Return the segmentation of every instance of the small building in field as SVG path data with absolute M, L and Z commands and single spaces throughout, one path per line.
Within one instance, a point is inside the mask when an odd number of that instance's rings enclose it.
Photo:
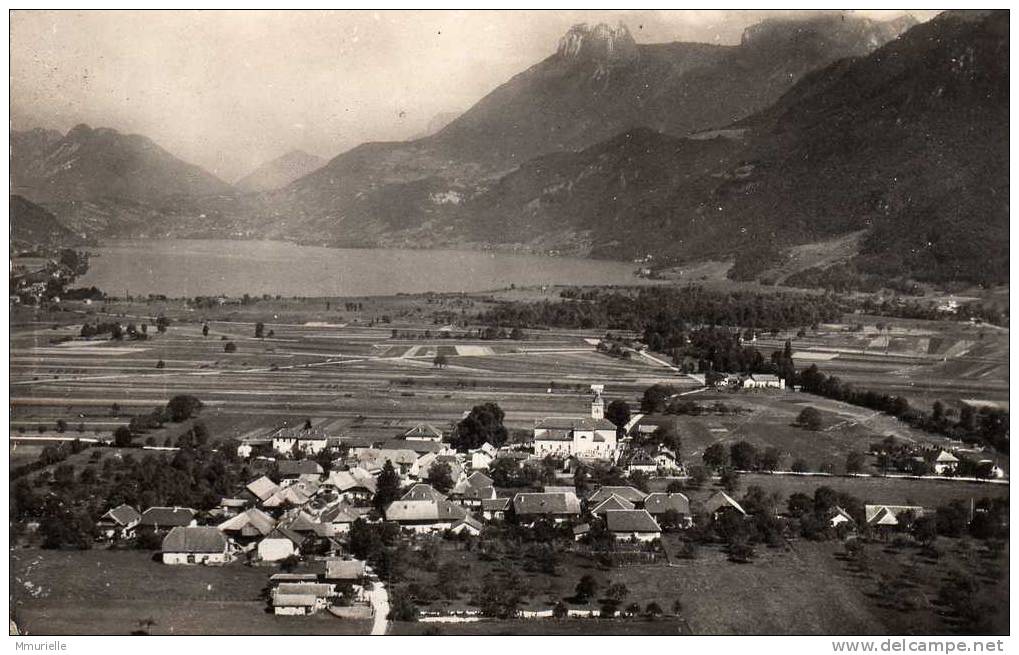
M 739 503 L 723 491 L 718 491 L 704 502 L 704 511 L 717 520 L 724 512 L 736 512 L 744 517 L 748 513 L 743 509 Z
M 96 527 L 101 538 L 109 540 L 134 537 L 135 529 L 140 523 L 142 516 L 139 512 L 129 505 L 123 504 L 106 512 L 97 522 Z
M 830 527 L 837 528 L 842 525 L 854 527 L 856 523 L 855 519 L 844 509 L 838 506 L 835 506 L 830 510 L 828 522 Z
M 901 529 L 908 528 L 912 521 L 923 516 L 925 512 L 924 508 L 919 506 L 873 505 L 865 505 L 865 520 L 868 525 L 886 529 Z
M 178 527 L 171 529 L 162 542 L 161 554 L 163 563 L 172 565 L 191 564 L 222 565 L 230 562 L 229 544 L 224 535 L 215 527 Z
M 442 430 L 428 423 L 420 423 L 402 433 L 402 439 L 416 441 L 425 441 L 441 443 L 444 437 Z
M 957 471 L 960 461 L 956 456 L 949 452 L 944 450 L 940 450 L 928 456 L 928 461 L 934 473 L 938 475 L 952 475 Z
M 752 374 L 743 380 L 743 389 L 785 389 L 785 381 L 776 375 L 770 374 Z
M 646 510 L 610 510 L 605 513 L 606 529 L 618 540 L 625 540 L 634 539 L 638 541 L 649 542 L 661 537 L 661 528 L 655 520 Z

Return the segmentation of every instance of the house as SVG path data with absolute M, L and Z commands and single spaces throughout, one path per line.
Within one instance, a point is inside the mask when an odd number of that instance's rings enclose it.
M 736 501 L 723 491 L 718 491 L 704 502 L 704 511 L 716 520 L 725 512 L 732 511 L 737 512 L 746 517 L 746 512 Z
M 939 450 L 936 454 L 932 454 L 927 457 L 927 460 L 935 474 L 940 475 L 952 475 L 957 471 L 959 464 L 959 460 L 956 456 L 949 452 L 944 450 Z
M 318 463 L 312 460 L 279 460 L 277 463 L 277 470 L 281 480 L 294 480 L 302 478 L 304 476 L 310 476 L 319 479 L 323 474 L 323 469 Z
M 856 522 L 853 518 L 846 510 L 839 506 L 835 506 L 830 510 L 828 520 L 829 526 L 833 528 L 837 528 L 841 525 L 846 525 L 850 527 L 854 527 Z
M 176 527 L 184 527 L 195 526 L 197 522 L 195 517 L 197 513 L 194 509 L 178 507 L 152 507 L 143 512 L 137 528 L 159 532 L 168 531 Z
M 372 473 L 383 469 L 387 461 L 392 463 L 395 470 L 402 476 L 407 476 L 418 459 L 417 453 L 409 449 L 384 449 L 374 448 L 365 450 L 357 455 L 358 466 L 363 468 Z
M 326 570 L 324 576 L 325 580 L 337 582 L 358 582 L 366 577 L 366 573 L 365 562 L 360 560 L 348 560 L 331 558 L 326 561 Z
M 290 507 L 300 507 L 306 505 L 318 491 L 321 485 L 316 482 L 298 479 L 292 481 L 287 485 L 280 488 L 269 498 L 262 503 L 265 508 L 278 509 Z
M 624 460 L 621 464 L 623 469 L 629 474 L 638 471 L 651 474 L 657 473 L 658 469 L 658 463 L 654 456 L 645 449 L 639 448 L 629 452 Z
M 323 487 L 330 487 L 336 489 L 339 493 L 340 497 L 354 502 L 370 500 L 376 491 L 377 487 L 377 481 L 367 470 L 356 467 L 347 471 L 341 471 L 333 470 L 322 484 Z
M 323 539 L 331 537 L 333 535 L 330 524 L 317 520 L 306 512 L 301 510 L 297 510 L 292 512 L 281 521 L 279 526 L 287 529 L 300 535 L 306 539 L 311 539 L 318 538 Z
M 399 439 L 391 439 L 383 442 L 378 446 L 382 450 L 411 450 L 419 457 L 426 454 L 433 453 L 437 454 L 444 453 L 455 453 L 445 444 L 439 442 L 419 440 L 419 441 Z
M 429 485 L 424 483 L 417 483 L 401 496 L 400 500 L 411 501 L 417 501 L 428 500 L 435 501 L 446 500 L 446 496 Z
M 274 529 L 276 522 L 271 516 L 256 508 L 252 508 L 230 518 L 217 526 L 219 530 L 239 544 L 251 544 L 267 536 Z
M 217 528 L 213 527 L 178 526 L 171 529 L 168 534 L 164 537 L 161 550 L 163 563 L 172 565 L 183 564 L 197 564 L 218 565 L 230 562 L 229 545 L 227 539 Z
M 661 528 L 652 516 L 645 510 L 610 510 L 605 513 L 606 529 L 618 540 L 625 540 L 634 539 L 645 542 L 653 541 L 661 536 Z
M 339 503 L 325 510 L 320 514 L 319 519 L 322 523 L 330 524 L 333 535 L 345 534 L 349 532 L 351 525 L 361 516 L 345 503 Z
M 329 436 L 322 430 L 284 427 L 277 430 L 271 437 L 273 450 L 281 454 L 294 454 L 317 455 L 327 448 L 329 441 Z
M 685 469 L 679 457 L 668 448 L 662 447 L 653 456 L 656 466 L 658 471 L 665 473 L 684 473 Z
M 218 506 L 219 516 L 226 517 L 234 516 L 244 511 L 251 504 L 249 500 L 241 498 L 222 498 Z
M 543 518 L 552 520 L 559 523 L 581 515 L 580 502 L 575 494 L 563 493 L 536 493 L 522 492 L 515 495 L 512 502 L 513 511 L 520 522 L 526 524 Z
M 610 510 L 632 510 L 636 508 L 633 503 L 613 494 L 594 506 L 590 511 L 591 515 L 600 516 Z
M 639 505 L 643 503 L 648 494 L 638 489 L 628 486 L 614 486 L 609 485 L 601 487 L 593 494 L 589 497 L 587 501 L 589 505 L 595 505 L 600 503 L 614 495 L 627 501 L 635 505 Z
M 446 463 L 449 467 L 452 480 L 458 480 L 464 475 L 464 468 L 455 455 L 433 453 L 429 453 L 420 457 L 417 461 L 411 468 L 409 472 L 411 476 L 420 479 L 427 479 L 430 474 L 431 467 L 437 463 Z
M 574 540 L 579 541 L 585 537 L 590 531 L 591 527 L 589 523 L 583 523 L 578 525 L 574 526 L 573 531 Z
M 308 615 L 316 613 L 327 606 L 330 598 L 336 595 L 334 585 L 306 582 L 296 582 L 292 583 L 281 583 L 272 593 L 272 604 L 275 615 Z
M 770 374 L 753 374 L 743 379 L 743 389 L 785 389 L 785 381 L 777 376 Z
M 604 459 L 610 459 L 614 457 L 617 447 L 616 426 L 604 418 L 587 417 L 571 418 L 552 418 L 544 418 L 536 424 L 533 431 L 533 444 L 535 456 L 542 458 L 548 456 L 565 458 L 575 456 Z
M 130 505 L 122 504 L 108 511 L 98 520 L 96 525 L 99 536 L 106 539 L 131 538 L 134 534 L 135 528 L 139 525 L 142 515 Z
M 456 484 L 450 493 L 450 498 L 467 507 L 480 508 L 484 499 L 494 499 L 496 495 L 492 479 L 486 475 L 476 471 L 465 479 Z
M 681 493 L 669 493 L 659 492 L 650 494 L 644 499 L 644 508 L 657 520 L 666 513 L 672 511 L 681 517 L 681 525 L 688 528 L 692 523 L 690 502 L 688 497 Z
M 480 449 L 469 452 L 469 466 L 472 471 L 488 470 L 489 467 L 494 460 L 494 455 Z
M 280 487 L 274 482 L 266 476 L 263 476 L 253 481 L 246 486 L 246 491 L 252 495 L 260 503 L 264 502 L 274 495 L 278 491 Z
M 505 518 L 505 512 L 509 509 L 511 498 L 495 498 L 482 500 L 482 515 L 487 520 L 501 520 Z
M 917 506 L 875 505 L 865 505 L 865 520 L 868 525 L 885 528 L 907 527 L 911 521 L 924 515 L 925 511 L 923 507 Z
M 402 434 L 402 439 L 413 441 L 424 441 L 441 443 L 443 439 L 443 431 L 428 423 L 419 423 Z
M 249 437 L 241 440 L 237 448 L 237 456 L 243 459 L 247 459 L 257 455 L 270 455 L 272 451 L 272 439 L 267 437 Z
M 385 509 L 385 517 L 387 521 L 393 521 L 399 523 L 402 528 L 420 533 L 445 530 L 449 528 L 466 517 L 468 513 L 464 508 L 446 500 L 400 500 L 390 503 Z
M 300 549 L 305 541 L 305 537 L 284 527 L 277 526 L 263 539 L 258 543 L 257 552 L 260 559 L 269 562 L 280 561 L 300 554 Z
M 468 514 L 465 518 L 453 524 L 449 531 L 458 535 L 467 534 L 473 536 L 478 536 L 482 531 L 484 526 L 479 520 L 472 515 Z

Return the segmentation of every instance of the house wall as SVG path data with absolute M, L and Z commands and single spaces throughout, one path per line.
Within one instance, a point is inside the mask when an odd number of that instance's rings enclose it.
M 300 615 L 305 615 L 310 612 L 306 611 L 310 608 L 300 607 L 278 606 L 274 608 L 274 613 L 277 615 L 285 615 L 289 616 Z
M 164 564 L 175 565 L 195 565 L 199 564 L 212 565 L 226 564 L 229 560 L 229 555 L 225 552 L 221 553 L 162 553 L 162 560 Z
M 259 557 L 266 561 L 279 561 L 297 553 L 297 550 L 292 542 L 288 539 L 263 539 L 259 544 L 257 550 Z
M 661 537 L 661 533 L 651 532 L 633 532 L 629 533 L 615 532 L 613 534 L 616 540 L 627 541 L 633 538 L 642 542 L 650 542 Z

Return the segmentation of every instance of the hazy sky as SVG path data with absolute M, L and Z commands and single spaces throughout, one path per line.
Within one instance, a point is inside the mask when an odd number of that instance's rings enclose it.
M 358 11 L 244 12 L 14 11 L 11 18 L 11 112 L 13 129 L 44 127 L 65 131 L 79 122 L 146 135 L 177 156 L 200 165 L 230 182 L 262 163 L 296 147 L 329 158 L 366 140 L 405 139 L 419 134 L 438 113 L 463 110 L 510 77 L 553 53 L 559 37 L 575 22 L 625 22 L 639 43 L 685 40 L 736 44 L 745 26 L 785 12 L 745 11 L 501 11 Z M 883 20 L 905 13 L 901 11 L 861 12 Z M 909 11 L 923 21 L 935 12 Z

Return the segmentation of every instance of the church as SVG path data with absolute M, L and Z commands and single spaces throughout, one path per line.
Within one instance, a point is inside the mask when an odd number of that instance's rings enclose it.
M 605 405 L 602 397 L 603 385 L 591 385 L 595 395 L 591 404 L 591 415 L 587 417 L 549 417 L 538 422 L 534 429 L 534 452 L 536 456 L 568 457 L 573 456 L 608 459 L 614 459 L 617 448 L 617 427 L 604 417 Z

